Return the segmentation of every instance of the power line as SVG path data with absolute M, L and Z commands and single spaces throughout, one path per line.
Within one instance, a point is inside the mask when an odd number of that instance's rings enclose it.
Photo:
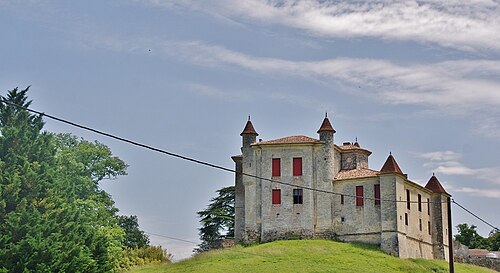
M 495 230 L 500 232 L 500 230 L 499 228 L 494 226 L 483 219 L 466 208 L 460 204 L 458 203 L 457 203 L 453 198 L 451 202 L 455 204 L 462 209 L 472 215 L 476 218 L 481 221 L 487 225 L 491 227 Z
M 192 241 L 187 240 L 169 236 L 160 234 L 153 233 L 146 231 L 143 232 L 145 233 L 154 236 L 161 237 L 173 240 L 184 242 L 196 245 L 199 245 L 199 243 Z M 246 254 L 250 255 L 259 256 L 266 258 L 269 256 L 267 256 L 255 253 L 247 252 L 239 250 L 237 250 L 233 248 L 232 251 L 234 252 Z
M 254 175 L 242 172 L 238 172 L 232 169 L 211 163 L 168 151 L 144 144 L 115 135 L 80 124 L 42 112 L 26 107 L 8 101 L 1 97 L 2 102 L 39 115 L 44 116 L 57 121 L 82 129 L 117 140 L 140 147 L 181 159 L 221 170 L 254 178 L 282 185 L 294 187 L 322 193 L 331 194 L 341 196 L 371 200 L 378 200 L 388 202 L 414 203 L 418 203 L 418 201 L 395 200 L 385 199 L 363 196 L 358 196 L 350 194 L 346 194 L 299 185 L 292 185 L 292 184 Z M 436 202 L 430 201 L 427 203 L 434 203 Z M 440 203 L 447 203 L 444 201 Z
M 2 102 L 21 109 L 43 116 L 82 129 L 130 144 L 157 152 L 188 161 L 214 168 L 229 172 L 263 180 L 266 181 L 287 186 L 291 186 L 317 192 L 336 195 L 371 200 L 377 200 L 389 202 L 414 203 L 418 203 L 418 201 L 404 200 L 397 200 L 381 199 L 340 193 L 331 191 L 323 190 L 305 186 L 294 185 L 287 183 L 241 172 L 238 172 L 232 169 L 207 162 L 175 153 L 171 152 L 134 141 L 102 131 L 54 116 L 13 103 L 0 96 Z M 499 229 L 490 224 L 467 209 L 454 201 L 452 201 L 453 203 L 494 229 L 499 230 Z M 443 201 L 440 203 L 447 203 L 447 201 Z M 430 201 L 427 203 L 436 203 L 431 201 Z

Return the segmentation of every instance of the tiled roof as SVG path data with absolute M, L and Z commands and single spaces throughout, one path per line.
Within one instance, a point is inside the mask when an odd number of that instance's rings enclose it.
M 485 257 L 486 255 L 487 254 L 491 252 L 494 253 L 493 251 L 490 251 L 486 249 L 469 249 L 468 251 L 468 255 L 471 257 Z
M 355 142 L 357 143 L 346 145 L 340 145 L 342 146 L 335 145 L 336 147 L 342 151 L 349 151 L 354 150 L 363 151 L 367 153 L 368 153 L 369 156 L 372 152 L 366 149 L 360 147 L 359 143 Z
M 366 177 L 370 177 L 375 176 L 379 174 L 379 172 L 374 170 L 369 169 L 365 169 L 360 168 L 360 169 L 345 170 L 341 170 L 334 178 L 339 180 L 344 179 L 359 178 Z
M 397 163 L 392 154 L 390 154 L 380 171 L 380 173 L 396 173 L 403 174 L 403 173 Z
M 436 193 L 447 193 L 437 178 L 433 175 L 428 182 L 425 187 L 426 188 Z
M 325 117 L 320 128 L 317 132 L 317 133 L 324 132 L 328 131 L 331 132 L 335 133 L 336 132 L 333 128 L 328 118 L 329 117 Z
M 259 145 L 280 144 L 291 144 L 312 143 L 320 143 L 320 140 L 305 136 L 288 136 L 290 137 L 286 137 L 273 140 L 265 141 L 258 142 L 251 145 Z
M 256 132 L 250 119 L 249 119 L 246 124 L 245 128 L 244 129 L 240 135 L 243 136 L 245 134 L 250 134 L 258 136 L 258 133 Z

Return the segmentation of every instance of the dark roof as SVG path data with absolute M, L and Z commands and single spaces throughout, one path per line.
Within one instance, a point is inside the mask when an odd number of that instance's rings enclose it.
M 291 144 L 316 143 L 321 143 L 321 141 L 317 139 L 305 136 L 290 136 L 282 138 L 267 141 L 263 141 L 254 143 L 251 145 L 257 145 L 282 144 Z
M 397 163 L 392 154 L 390 154 L 380 171 L 380 173 L 384 174 L 385 173 L 396 173 L 403 174 L 403 173 Z
M 433 175 L 429 180 L 425 187 L 426 188 L 436 193 L 444 193 L 448 194 L 442 186 L 438 179 Z
M 321 126 L 317 132 L 317 133 L 324 132 L 331 132 L 335 133 L 336 132 L 332 126 L 328 118 L 329 117 L 325 117 L 321 125 Z
M 240 135 L 243 136 L 245 134 L 249 134 L 258 136 L 258 133 L 256 132 L 250 119 L 249 119 L 246 124 L 244 129 Z

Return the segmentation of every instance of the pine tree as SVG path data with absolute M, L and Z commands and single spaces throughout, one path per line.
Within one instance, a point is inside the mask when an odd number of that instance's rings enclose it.
M 200 238 L 202 242 L 195 251 L 200 252 L 215 249 L 222 248 L 222 241 L 227 238 L 234 238 L 234 215 L 235 189 L 233 185 L 228 187 L 225 187 L 217 191 L 218 196 L 210 200 L 211 203 L 208 205 L 207 209 L 197 212 L 202 226 L 199 230 Z

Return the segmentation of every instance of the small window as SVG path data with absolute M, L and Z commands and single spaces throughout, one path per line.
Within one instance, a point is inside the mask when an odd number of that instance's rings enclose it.
M 340 196 L 340 202 L 343 206 L 344 202 L 344 196 L 342 193 Z
M 428 234 L 431 235 L 431 224 L 429 220 L 428 223 Z
M 408 221 L 409 223 L 408 218 L 408 213 L 405 213 L 405 225 L 408 226 Z
M 281 175 L 281 165 L 280 158 L 273 158 L 272 161 L 272 175 L 273 177 L 277 177 Z
M 356 206 L 362 206 L 364 205 L 363 190 L 363 186 L 356 186 Z
M 303 204 L 303 190 L 301 189 L 293 189 L 293 204 Z
M 374 187 L 374 191 L 375 205 L 380 205 L 380 184 L 375 184 Z
M 419 230 L 422 231 L 422 221 L 423 220 L 419 219 Z
M 431 199 L 427 198 L 427 214 L 430 215 L 430 200 Z
M 272 204 L 281 204 L 281 190 L 279 189 L 273 189 L 272 192 Z
M 341 217 L 341 222 L 345 222 L 345 218 L 343 217 Z
M 302 176 L 302 158 L 293 158 L 293 176 Z
M 420 194 L 418 194 L 418 209 L 421 213 L 422 209 L 422 207 L 421 200 L 422 202 L 421 198 L 422 199 Z
M 410 199 L 410 190 L 407 189 L 406 192 L 406 197 L 407 209 L 410 210 L 410 204 L 411 200 Z

